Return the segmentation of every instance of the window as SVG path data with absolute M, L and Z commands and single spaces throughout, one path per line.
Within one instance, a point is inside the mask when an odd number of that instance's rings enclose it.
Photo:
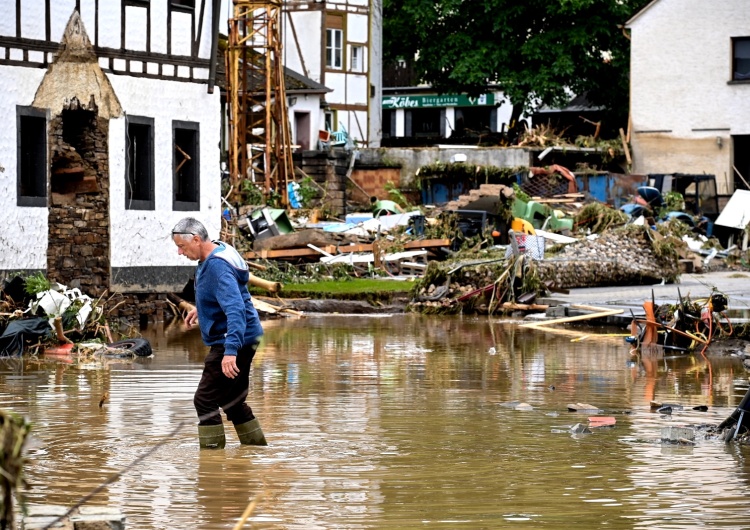
M 153 118 L 129 116 L 127 120 L 126 155 L 126 171 L 125 208 L 136 210 L 151 210 L 155 209 L 154 192 L 154 122 Z
M 335 117 L 333 112 L 331 111 L 327 111 L 325 112 L 324 113 L 324 119 L 325 129 L 330 132 L 333 132 L 333 124 L 335 121 Z
M 327 15 L 326 20 L 326 57 L 325 61 L 326 67 L 333 69 L 343 69 L 343 17 L 338 15 Z
M 351 53 L 350 70 L 354 72 L 364 72 L 364 46 L 351 46 Z
M 750 80 L 750 37 L 744 37 L 740 38 L 732 38 L 733 52 L 733 71 L 732 80 Z
M 47 137 L 47 116 L 45 111 L 28 107 L 18 106 L 17 114 L 17 206 L 47 206 L 47 160 L 48 156 Z
M 173 121 L 173 210 L 182 211 L 199 210 L 200 171 L 199 154 L 199 124 L 191 122 Z

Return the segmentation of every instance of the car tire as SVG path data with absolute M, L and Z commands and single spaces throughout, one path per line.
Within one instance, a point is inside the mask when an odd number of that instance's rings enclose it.
M 152 348 L 150 343 L 148 340 L 141 338 L 132 338 L 113 342 L 107 344 L 107 347 L 117 349 L 126 350 L 135 355 L 141 357 L 146 357 L 152 355 Z

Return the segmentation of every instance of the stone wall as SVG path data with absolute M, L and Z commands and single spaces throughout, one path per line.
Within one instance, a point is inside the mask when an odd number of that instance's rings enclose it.
M 461 158 L 466 157 L 465 163 L 470 164 L 503 168 L 508 167 L 531 166 L 533 155 L 531 150 L 524 148 L 479 147 L 471 146 L 441 147 L 372 149 L 359 149 L 359 156 L 355 170 L 358 166 L 379 166 L 400 167 L 400 188 L 407 189 L 414 187 L 417 171 L 420 167 L 438 162 L 449 163 L 457 155 Z
M 110 277 L 109 196 L 108 120 L 97 116 L 96 110 L 78 109 L 75 98 L 69 107 L 50 120 L 50 146 L 51 156 L 47 275 L 50 280 L 59 282 L 69 287 L 76 287 L 89 296 L 98 297 L 108 289 Z

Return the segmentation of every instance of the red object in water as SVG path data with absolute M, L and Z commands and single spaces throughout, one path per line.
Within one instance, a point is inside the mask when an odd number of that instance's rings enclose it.
M 588 419 L 591 427 L 599 427 L 615 425 L 616 421 L 615 417 L 608 417 L 602 416 L 600 417 L 589 417 Z
M 64 355 L 66 356 L 71 354 L 73 349 L 74 345 L 73 343 L 69 343 L 54 347 L 48 347 L 44 349 L 44 355 Z

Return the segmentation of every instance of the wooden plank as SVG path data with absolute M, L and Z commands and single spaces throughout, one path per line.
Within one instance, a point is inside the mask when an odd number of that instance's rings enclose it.
M 300 248 L 298 249 L 274 250 L 265 250 L 258 252 L 249 251 L 244 254 L 245 259 L 264 259 L 283 258 L 306 257 L 319 257 L 320 253 L 309 248 Z M 330 253 L 335 253 L 336 249 L 334 246 L 326 246 L 325 250 Z
M 592 306 L 581 306 L 571 305 L 572 308 L 575 308 L 598 311 L 587 315 L 581 315 L 556 319 L 521 325 L 519 327 L 534 329 L 545 328 L 550 325 L 564 323 L 580 321 L 611 316 L 623 313 L 624 309 L 616 309 L 596 308 Z
M 244 254 L 245 259 L 264 259 L 283 258 L 306 257 L 315 257 L 320 256 L 320 253 L 309 248 L 299 248 L 295 249 L 275 250 L 264 250 L 259 252 L 249 251 Z M 404 244 L 404 249 L 414 249 L 437 248 L 450 246 L 450 239 L 430 239 L 428 240 L 422 240 L 410 241 Z M 323 247 L 325 251 L 331 254 L 341 254 L 355 252 L 372 252 L 373 244 L 359 244 L 357 245 L 348 245 L 336 247 L 332 245 L 328 245 Z

